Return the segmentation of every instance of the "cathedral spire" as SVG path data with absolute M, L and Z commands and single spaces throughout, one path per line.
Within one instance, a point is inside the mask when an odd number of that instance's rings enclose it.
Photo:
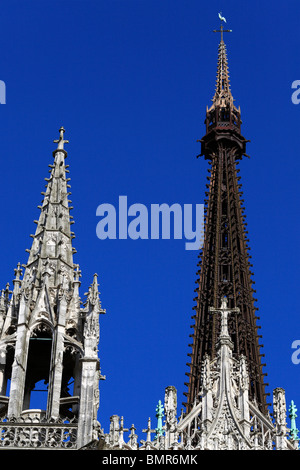
M 215 94 L 213 98 L 213 106 L 216 107 L 217 106 L 226 107 L 226 105 L 233 106 L 233 99 L 230 88 L 229 72 L 227 55 L 226 46 L 223 37 L 223 32 L 232 32 L 232 30 L 224 29 L 223 26 L 223 21 L 227 20 L 219 14 L 221 21 L 220 30 L 214 30 L 214 32 L 221 32 L 221 37 L 218 52 L 218 61 L 217 70 L 216 85 Z
M 216 79 L 215 92 L 212 101 L 212 105 L 206 109 L 206 118 L 205 122 L 206 126 L 206 134 L 211 132 L 212 142 L 215 140 L 213 131 L 217 129 L 222 129 L 224 134 L 233 131 L 237 134 L 240 134 L 241 124 L 241 120 L 240 109 L 235 106 L 231 90 L 230 83 L 228 61 L 226 47 L 223 36 L 225 32 L 232 32 L 232 30 L 224 29 L 223 25 L 223 21 L 226 21 L 219 12 L 219 17 L 221 21 L 220 29 L 213 31 L 217 33 L 220 32 L 221 36 L 220 42 L 218 48 L 218 58 Z M 239 144 L 242 151 L 242 155 L 245 155 L 245 139 L 242 138 Z M 205 154 L 203 147 L 202 149 L 202 154 Z
M 221 40 L 219 46 L 216 89 L 212 105 L 206 112 L 206 132 L 201 141 L 201 153 L 211 166 L 205 201 L 205 220 L 203 248 L 199 256 L 199 276 L 196 301 L 192 339 L 189 367 L 190 367 L 187 397 L 187 411 L 191 410 L 201 391 L 201 371 L 207 355 L 212 359 L 216 356 L 219 332 L 222 327 L 216 315 L 212 315 L 212 308 L 218 308 L 222 298 L 226 297 L 229 309 L 239 309 L 239 316 L 231 316 L 228 321 L 228 331 L 234 345 L 233 350 L 235 357 L 246 356 L 249 370 L 249 395 L 252 400 L 256 400 L 262 413 L 267 413 L 266 395 L 262 368 L 258 329 L 253 285 L 248 242 L 240 180 L 238 173 L 237 164 L 245 154 L 247 141 L 241 134 L 240 110 L 234 106 L 230 87 L 227 55 L 223 35 L 225 31 L 223 27 L 224 18 L 220 15 L 221 27 L 216 31 L 221 32 Z
M 68 153 L 64 150 L 64 143 L 69 142 L 63 139 L 65 130 L 62 126 L 59 131 L 61 137 L 53 142 L 58 143 L 57 149 L 53 152 L 54 162 L 50 167 L 50 178 L 45 178 L 46 184 L 46 191 L 41 193 L 44 197 L 42 203 L 39 207 L 40 211 L 39 219 L 35 222 L 37 226 L 35 234 L 31 235 L 33 240 L 29 255 L 28 261 L 25 267 L 24 280 L 33 278 L 35 282 L 31 282 L 31 287 L 38 286 L 43 278 L 43 274 L 46 268 L 47 270 L 51 287 L 56 288 L 60 285 L 66 285 L 74 280 L 73 254 L 72 239 L 75 237 L 71 230 L 72 218 L 70 214 L 71 207 L 69 205 L 70 186 L 69 183 L 70 178 L 66 176 L 68 172 L 65 162 Z
M 97 276 L 95 275 L 87 296 L 85 308 L 81 307 L 79 292 L 81 272 L 78 265 L 73 263 L 73 254 L 76 250 L 72 246 L 73 233 L 71 229 L 72 219 L 70 211 L 68 167 L 65 163 L 67 155 L 63 145 L 69 141 L 64 139 L 65 130 L 62 126 L 59 131 L 59 139 L 54 141 L 58 147 L 53 151 L 54 162 L 50 166 L 50 176 L 46 180 L 46 190 L 42 193 L 43 197 L 36 229 L 31 248 L 27 250 L 29 254 L 23 277 L 20 263 L 15 270 L 14 287 L 12 291 L 7 287 L 0 299 L 0 347 L 3 359 L 0 365 L 0 417 L 4 417 L 9 427 L 7 432 L 13 435 L 11 429 L 18 433 L 18 426 L 25 422 L 29 430 L 33 419 L 36 430 L 43 422 L 54 423 L 49 435 L 40 431 L 39 446 L 43 448 L 54 446 L 54 438 L 50 435 L 53 431 L 56 435 L 55 446 L 59 448 L 70 447 L 79 449 L 99 437 L 100 426 L 97 420 L 99 401 L 98 381 L 104 378 L 100 373 L 100 361 L 98 355 L 99 331 L 99 313 L 105 313 L 100 304 Z M 37 384 L 42 382 L 46 399 L 38 411 L 34 405 L 34 394 Z M 63 423 L 66 419 L 71 423 L 69 428 Z M 29 440 L 26 446 L 34 446 L 33 440 Z M 15 445 L 7 439 L 7 445 Z M 9 379 L 10 387 L 7 393 Z

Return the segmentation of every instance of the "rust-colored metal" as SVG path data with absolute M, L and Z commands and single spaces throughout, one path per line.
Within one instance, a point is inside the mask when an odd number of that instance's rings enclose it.
M 200 265 L 195 312 L 192 339 L 188 378 L 189 377 L 186 406 L 187 413 L 198 398 L 201 390 L 201 370 L 203 359 L 208 354 L 212 359 L 216 353 L 216 343 L 220 326 L 218 317 L 209 312 L 210 307 L 218 308 L 223 296 L 227 296 L 229 308 L 239 307 L 241 314 L 229 318 L 229 332 L 234 345 L 234 354 L 246 356 L 250 378 L 249 395 L 250 399 L 255 399 L 262 412 L 267 411 L 264 375 L 262 368 L 259 339 L 257 332 L 255 300 L 253 296 L 254 290 L 252 286 L 247 235 L 240 180 L 238 173 L 237 164 L 246 153 L 246 140 L 241 134 L 241 125 L 240 110 L 235 107 L 230 88 L 226 48 L 222 36 L 219 48 L 216 90 L 211 108 L 206 112 L 206 133 L 201 141 L 201 153 L 211 165 L 209 181 L 206 194 L 204 241 L 203 248 L 200 254 Z

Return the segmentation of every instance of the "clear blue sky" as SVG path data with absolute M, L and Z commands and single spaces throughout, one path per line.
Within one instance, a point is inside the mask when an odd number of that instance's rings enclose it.
M 34 232 L 40 201 L 59 128 L 65 126 L 71 179 L 76 253 L 74 260 L 80 264 L 82 272 L 81 296 L 86 292 L 95 271 L 99 276 L 102 305 L 108 313 L 101 317 L 100 353 L 102 372 L 108 378 L 100 384 L 100 405 L 99 418 L 105 431 L 109 430 L 109 417 L 113 414 L 123 415 L 126 427 L 135 424 L 140 439 L 149 415 L 155 419 L 155 407 L 159 399 L 163 400 L 165 386 L 174 385 L 178 390 L 178 413 L 183 400 L 188 348 L 197 267 L 197 252 L 184 250 L 184 240 L 99 240 L 96 236 L 96 207 L 102 203 L 117 204 L 119 195 L 127 195 L 129 204 L 139 202 L 148 206 L 153 203 L 203 204 L 208 165 L 205 160 L 196 158 L 201 146 L 195 141 L 203 136 L 205 110 L 214 92 L 219 37 L 211 31 L 219 26 L 218 12 L 222 11 L 233 33 L 226 37 L 233 97 L 242 108 L 243 134 L 250 141 L 247 152 L 252 158 L 241 163 L 241 172 L 260 319 L 270 394 L 276 386 L 285 388 L 288 404 L 292 398 L 300 408 L 299 367 L 291 362 L 292 342 L 300 338 L 299 311 L 299 147 L 300 107 L 291 103 L 291 83 L 300 78 L 299 48 L 300 5 L 298 1 L 272 1 L 132 0 L 35 0 L 21 1 L 12 0 L 1 3 L 0 36 L 1 40 L 0 79 L 6 82 L 8 103 L 0 108 L 1 209 L 2 216 L 0 280 L 1 289 L 13 279 L 16 265 L 27 261 L 25 250 L 32 243 L 29 234 Z

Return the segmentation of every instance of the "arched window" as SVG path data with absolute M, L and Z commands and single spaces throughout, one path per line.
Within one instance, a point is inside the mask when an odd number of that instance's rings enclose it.
M 81 374 L 81 369 L 79 360 L 81 356 L 79 349 L 70 344 L 65 347 L 63 359 L 63 370 L 61 387 L 60 412 L 61 415 L 70 418 L 77 417 L 79 409 L 79 402 Z
M 50 366 L 52 347 L 52 332 L 50 328 L 42 322 L 33 330 L 30 337 L 27 362 L 25 386 L 24 395 L 23 410 L 32 409 L 39 409 L 46 410 L 47 406 L 48 390 Z

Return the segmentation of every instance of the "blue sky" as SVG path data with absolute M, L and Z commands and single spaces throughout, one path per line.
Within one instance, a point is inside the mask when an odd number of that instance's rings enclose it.
M 1 206 L 2 212 L 0 286 L 12 281 L 17 262 L 26 263 L 31 240 L 28 234 L 33 233 L 44 186 L 60 126 L 65 126 L 71 179 L 76 253 L 74 261 L 80 264 L 82 275 L 81 296 L 86 292 L 95 271 L 99 276 L 102 305 L 108 312 L 101 318 L 100 356 L 102 372 L 108 378 L 100 384 L 99 418 L 105 431 L 109 430 L 109 417 L 115 413 L 124 417 L 126 427 L 134 423 L 140 439 L 149 415 L 155 419 L 155 408 L 159 399 L 163 400 L 165 386 L 174 385 L 178 391 L 178 413 L 184 398 L 188 348 L 197 267 L 197 251 L 185 251 L 184 240 L 99 240 L 96 235 L 96 208 L 103 203 L 117 204 L 120 195 L 127 195 L 128 204 L 141 203 L 147 206 L 156 203 L 203 204 L 208 165 L 203 159 L 197 159 L 201 145 L 195 141 L 203 136 L 205 110 L 214 93 L 219 36 L 211 32 L 219 25 L 218 12 L 222 11 L 232 32 L 226 36 L 232 92 L 237 104 L 241 106 L 243 135 L 251 140 L 246 151 L 251 157 L 240 164 L 259 314 L 269 393 L 277 386 L 285 388 L 288 404 L 292 399 L 300 406 L 299 378 L 300 366 L 291 362 L 291 342 L 300 339 L 299 310 L 299 142 L 300 106 L 291 103 L 292 81 L 300 79 L 299 38 L 300 6 L 298 0 L 258 2 L 184 0 L 40 0 L 10 1 L 1 2 L 0 36 L 1 40 L 0 77 L 6 84 L 6 104 L 0 107 Z

